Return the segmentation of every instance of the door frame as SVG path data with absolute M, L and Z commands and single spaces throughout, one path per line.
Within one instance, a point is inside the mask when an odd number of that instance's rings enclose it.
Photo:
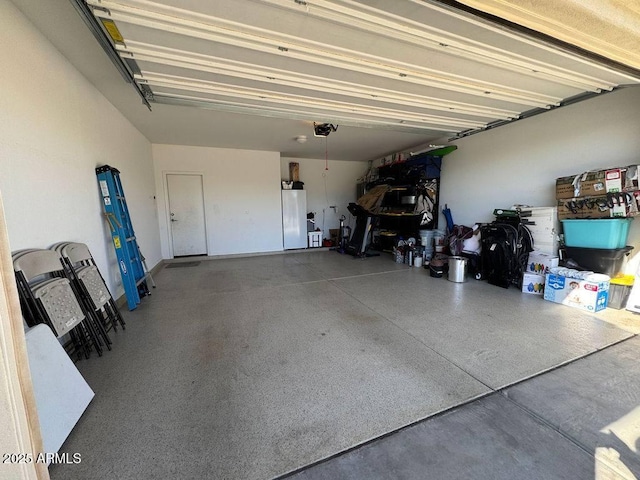
M 3 203 L 0 197 L 0 353 L 0 373 L 6 380 L 0 383 L 0 396 L 9 403 L 6 424 L 9 434 L 0 440 L 4 453 L 24 454 L 33 460 L 11 465 L 2 465 L 0 468 L 7 470 L 7 474 L 19 480 L 50 480 L 47 464 L 36 461 L 39 454 L 44 452 L 43 441 L 40 428 L 40 424 L 30 371 L 24 326 L 11 256 L 11 250 L 8 237 Z
M 208 256 L 211 249 L 210 249 L 208 233 L 207 210 L 207 206 L 205 200 L 205 193 L 204 172 L 200 171 L 175 171 L 163 171 L 163 182 L 165 211 L 165 220 L 167 227 L 167 236 L 169 251 L 171 258 L 175 258 L 171 223 L 170 218 L 170 206 L 168 180 L 168 175 L 186 175 L 199 176 L 201 181 L 202 189 L 202 200 L 204 216 L 205 240 L 206 255 Z

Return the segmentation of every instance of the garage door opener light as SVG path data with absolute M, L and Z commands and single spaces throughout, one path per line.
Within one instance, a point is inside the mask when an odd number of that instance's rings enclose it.
M 327 123 L 318 124 L 314 122 L 314 136 L 319 137 L 327 137 L 333 130 L 333 132 L 337 131 L 339 125 L 335 125 Z

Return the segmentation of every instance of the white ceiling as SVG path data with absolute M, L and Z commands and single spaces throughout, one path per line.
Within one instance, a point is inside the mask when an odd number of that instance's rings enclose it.
M 459 134 L 516 118 L 530 110 L 555 108 L 565 100 L 586 93 L 606 92 L 619 86 L 640 84 L 640 78 L 567 52 L 437 2 L 418 0 L 167 0 L 88 0 L 97 21 L 114 21 L 125 42 L 113 42 L 121 58 L 133 59 L 140 72 L 132 72 L 140 88 L 152 91 L 150 112 L 131 84 L 127 84 L 97 42 L 69 0 L 13 0 L 16 5 L 89 80 L 153 143 L 162 143 L 280 151 L 283 156 L 356 160 L 371 160 L 397 151 L 406 151 Z M 340 125 L 327 139 L 313 137 L 313 121 Z M 309 141 L 300 145 L 293 138 L 305 134 Z

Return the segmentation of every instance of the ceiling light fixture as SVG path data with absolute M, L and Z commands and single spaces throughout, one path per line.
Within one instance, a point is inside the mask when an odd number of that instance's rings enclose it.
M 305 135 L 299 135 L 295 137 L 295 141 L 301 144 L 303 144 L 307 142 L 307 136 Z

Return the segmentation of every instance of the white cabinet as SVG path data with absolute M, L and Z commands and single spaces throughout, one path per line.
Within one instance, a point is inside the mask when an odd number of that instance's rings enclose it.
M 543 253 L 555 256 L 558 256 L 560 227 L 560 223 L 558 219 L 557 211 L 557 207 L 522 207 L 522 211 L 531 211 L 531 216 L 525 218 L 536 225 L 527 225 L 532 234 L 534 241 L 534 249 Z

